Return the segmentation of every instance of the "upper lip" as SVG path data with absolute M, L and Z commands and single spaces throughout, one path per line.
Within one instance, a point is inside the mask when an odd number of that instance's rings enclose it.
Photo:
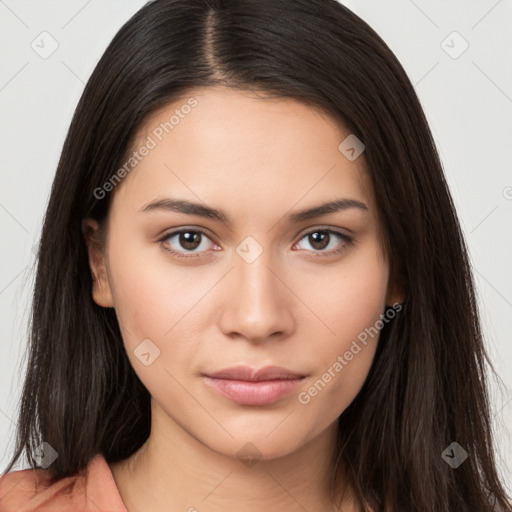
M 237 380 L 252 381 L 280 380 L 303 378 L 305 375 L 300 374 L 279 366 L 267 366 L 259 369 L 255 369 L 245 366 L 238 366 L 234 367 L 226 368 L 216 372 L 207 374 L 208 377 L 215 378 L 220 378 Z

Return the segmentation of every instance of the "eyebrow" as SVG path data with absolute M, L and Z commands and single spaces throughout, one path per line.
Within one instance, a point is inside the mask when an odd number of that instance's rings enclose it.
M 194 215 L 218 221 L 225 224 L 230 225 L 232 222 L 228 215 L 221 210 L 209 207 L 202 204 L 182 199 L 163 198 L 148 203 L 142 207 L 139 211 L 144 212 L 159 211 L 171 211 L 185 214 Z M 297 223 L 331 213 L 355 208 L 364 211 L 368 211 L 368 206 L 359 200 L 348 198 L 341 198 L 289 214 L 286 218 L 290 224 Z

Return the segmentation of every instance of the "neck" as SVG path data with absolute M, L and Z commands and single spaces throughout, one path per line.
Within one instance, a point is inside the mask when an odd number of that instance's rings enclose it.
M 328 486 L 337 433 L 337 421 L 329 426 L 324 432 L 296 451 L 287 455 L 272 459 L 259 458 L 245 459 L 216 452 L 192 436 L 173 420 L 152 400 L 152 424 L 151 433 L 145 444 L 129 458 L 110 465 L 118 490 L 129 512 L 180 510 L 190 512 L 205 512 L 223 510 L 243 510 L 247 512 L 258 512 L 272 510 L 291 511 L 306 510 L 311 512 L 342 510 L 348 512 L 355 510 L 352 500 L 345 500 L 340 510 L 330 500 Z

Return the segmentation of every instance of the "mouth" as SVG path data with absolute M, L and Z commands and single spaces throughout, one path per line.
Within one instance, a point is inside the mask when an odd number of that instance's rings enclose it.
M 276 366 L 269 366 L 256 370 L 248 367 L 238 366 L 239 367 L 228 368 L 214 373 L 204 374 L 206 384 L 224 396 L 241 405 L 267 405 L 275 402 L 292 392 L 307 376 Z

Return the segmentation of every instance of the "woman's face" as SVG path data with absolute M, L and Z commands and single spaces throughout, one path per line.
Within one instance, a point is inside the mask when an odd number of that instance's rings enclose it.
M 294 100 L 256 98 L 254 94 L 219 87 L 199 90 L 153 114 L 139 131 L 135 146 L 137 163 L 114 189 L 105 252 L 90 252 L 92 269 L 97 277 L 92 294 L 99 305 L 115 307 L 127 352 L 134 369 L 151 394 L 162 424 L 169 422 L 213 450 L 232 456 L 250 442 L 265 460 L 294 452 L 330 427 L 360 391 L 373 361 L 385 306 L 398 299 L 388 292 L 389 266 L 379 244 L 375 201 L 359 144 L 329 116 Z M 268 374 L 260 383 L 235 381 L 236 374 L 217 379 L 206 376 L 238 365 L 257 370 L 269 366 L 279 366 L 300 378 L 283 380 L 284 374 Z M 318 213 L 300 214 L 336 200 L 341 207 Z

